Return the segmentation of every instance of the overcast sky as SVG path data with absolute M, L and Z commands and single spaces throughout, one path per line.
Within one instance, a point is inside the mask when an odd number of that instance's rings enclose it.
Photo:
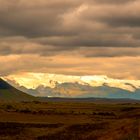
M 20 72 L 55 73 L 73 75 L 106 75 L 114 78 L 127 79 L 140 79 L 140 21 L 140 0 L 0 0 L 0 75 L 3 76 L 14 74 Z

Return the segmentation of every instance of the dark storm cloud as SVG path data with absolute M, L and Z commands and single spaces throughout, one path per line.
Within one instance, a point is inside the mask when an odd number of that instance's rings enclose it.
M 30 54 L 31 56 L 33 55 L 48 56 L 52 56 L 63 55 L 63 54 L 67 55 L 71 55 L 75 56 L 77 55 L 87 57 L 114 57 L 131 56 L 135 57 L 136 56 L 140 56 L 140 47 L 136 47 L 135 49 L 132 47 L 111 47 L 92 47 L 92 46 L 87 49 L 87 45 L 86 47 L 73 47 L 75 46 L 70 47 L 69 45 L 66 50 L 66 46 L 54 46 L 42 44 L 42 45 L 39 43 L 35 43 L 34 41 L 30 41 L 25 38 L 17 37 L 15 38 L 9 38 L 1 40 L 0 41 L 0 55 L 6 56 L 7 55 L 23 55 Z
M 63 37 L 65 36 L 59 37 L 55 37 L 41 38 L 37 40 L 36 41 L 41 44 L 47 44 L 55 46 L 64 46 L 60 48 L 66 49 L 64 48 L 69 47 L 70 50 L 71 49 L 85 46 L 88 47 L 139 47 L 140 45 L 140 40 L 136 40 L 132 37 L 126 34 L 122 35 L 112 34 L 105 33 L 107 34 L 100 35 L 94 34 L 86 34 L 77 36 Z
M 0 25 L 3 29 L 4 30 L 8 30 L 9 28 L 9 35 L 13 35 L 28 36 L 38 36 L 51 35 L 53 31 L 56 35 L 62 34 L 57 31 L 58 29 L 57 24 L 59 27 L 60 22 L 61 22 L 58 16 L 57 12 L 59 13 L 60 12 L 61 14 L 61 11 L 55 11 L 42 9 L 14 9 L 16 10 L 9 9 L 11 10 L 2 11 L 0 15 Z M 2 33 L 1 35 L 3 35 Z
M 71 1 L 66 2 L 62 0 L 49 2 L 47 1 L 42 0 L 30 1 L 30 2 L 26 0 L 16 0 L 12 1 L 6 0 L 4 2 L 1 0 L 0 2 L 1 4 L 0 9 L 0 26 L 2 29 L 1 37 L 3 35 L 8 35 L 7 30 L 9 31 L 9 35 L 18 35 L 30 37 L 43 36 L 60 35 L 64 35 L 71 34 L 71 32 L 68 32 L 64 30 L 62 30 L 62 22 L 61 15 L 77 5 L 77 3 L 75 2 L 69 2 Z
M 37 54 L 47 56 L 60 54 L 65 52 L 66 54 L 73 50 L 80 53 L 79 49 L 84 47 L 85 56 L 94 56 L 98 57 L 107 56 L 131 56 L 140 55 L 134 49 L 132 55 L 129 48 L 140 47 L 140 41 L 138 37 L 138 34 L 140 30 L 139 6 L 140 2 L 137 0 L 96 0 L 86 0 L 88 1 L 80 0 L 75 1 L 73 0 L 54 0 L 50 1 L 42 0 L 16 0 L 12 1 L 8 0 L 0 0 L 0 55 L 19 54 Z M 124 48 L 124 53 L 118 51 L 116 53 L 111 49 L 97 49 L 102 47 L 119 48 Z M 85 53 L 91 48 L 95 51 L 94 55 Z
M 89 51 L 85 51 L 85 50 L 84 48 L 80 49 L 80 53 L 84 55 L 82 56 L 91 57 L 119 57 L 128 56 L 135 57 L 140 56 L 140 48 L 134 48 L 136 49 L 130 48 L 132 47 L 125 49 L 127 48 L 121 48 L 123 47 L 117 48 L 111 47 L 107 48 L 109 47 L 102 47 L 100 48 L 91 48 L 87 50 Z
M 134 79 L 139 79 L 140 77 L 139 73 L 140 65 L 139 67 L 140 55 L 140 20 L 139 16 L 140 10 L 140 0 L 65 0 L 0 0 L 0 65 L 2 66 L 0 70 L 0 76 L 7 75 L 19 72 L 55 73 L 77 75 L 108 75 L 112 77 Z
M 140 19 L 139 15 L 135 16 L 127 16 L 129 17 L 124 16 L 112 17 L 107 17 L 101 20 L 111 26 L 118 27 L 122 27 L 120 26 L 124 27 L 128 27 L 126 26 L 131 27 L 140 27 Z
M 121 4 L 137 1 L 135 0 L 95 0 L 96 3 L 107 4 Z

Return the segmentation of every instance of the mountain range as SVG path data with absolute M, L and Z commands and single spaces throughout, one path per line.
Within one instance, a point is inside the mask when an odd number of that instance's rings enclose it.
M 0 79 L 0 101 L 32 101 L 34 100 L 47 101 L 51 100 L 56 101 L 63 101 L 61 100 L 69 101 L 69 98 L 75 101 L 96 101 L 95 99 L 101 98 L 103 102 L 104 100 L 108 98 L 115 99 L 119 99 L 117 98 L 123 99 L 121 98 L 128 99 L 135 99 L 139 100 L 140 98 L 140 89 L 136 89 L 135 92 L 127 91 L 129 90 L 124 90 L 119 88 L 109 87 L 109 86 L 104 84 L 104 85 L 97 87 L 93 87 L 87 84 L 83 85 L 78 83 L 61 83 L 61 84 L 55 81 L 52 82 L 55 83 L 55 87 L 53 87 L 53 88 L 41 85 L 34 89 L 29 89 L 23 86 L 16 85 L 16 84 L 12 85 L 2 79 Z M 33 96 L 40 96 L 40 98 L 37 98 Z M 53 98 L 48 98 L 48 97 L 52 97 Z
M 60 83 L 51 79 L 49 83 L 53 85 L 51 86 L 47 86 L 40 84 L 38 87 L 34 88 L 27 88 L 25 87 L 10 81 L 11 84 L 20 90 L 24 92 L 34 96 L 45 97 L 53 97 L 76 98 L 127 98 L 136 99 L 140 99 L 140 89 L 135 87 L 129 83 L 126 83 L 126 86 L 129 86 L 133 88 L 134 89 L 133 91 L 120 88 L 116 87 L 111 87 L 109 84 L 105 83 L 99 86 L 91 86 L 90 84 L 86 83 L 70 82 L 68 82 Z

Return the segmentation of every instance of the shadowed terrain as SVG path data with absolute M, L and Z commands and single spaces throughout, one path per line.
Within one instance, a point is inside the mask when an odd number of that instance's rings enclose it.
M 2 79 L 0 77 L 0 101 L 30 101 L 35 100 L 35 97 L 34 97 L 23 92 L 19 90 L 18 90 L 6 82 Z
M 0 139 L 14 140 L 17 139 L 26 140 L 27 138 L 30 140 L 73 140 L 139 140 L 140 122 L 140 103 L 126 103 L 102 104 L 98 104 L 90 102 L 44 102 L 32 101 L 34 102 L 8 103 L 0 103 Z

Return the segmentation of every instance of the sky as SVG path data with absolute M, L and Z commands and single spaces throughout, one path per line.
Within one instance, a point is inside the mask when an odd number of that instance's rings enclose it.
M 0 0 L 0 72 L 0 76 L 6 76 L 27 73 L 47 73 L 69 75 L 79 76 L 90 75 L 105 75 L 111 78 L 133 80 L 140 80 L 140 22 L 140 0 Z

